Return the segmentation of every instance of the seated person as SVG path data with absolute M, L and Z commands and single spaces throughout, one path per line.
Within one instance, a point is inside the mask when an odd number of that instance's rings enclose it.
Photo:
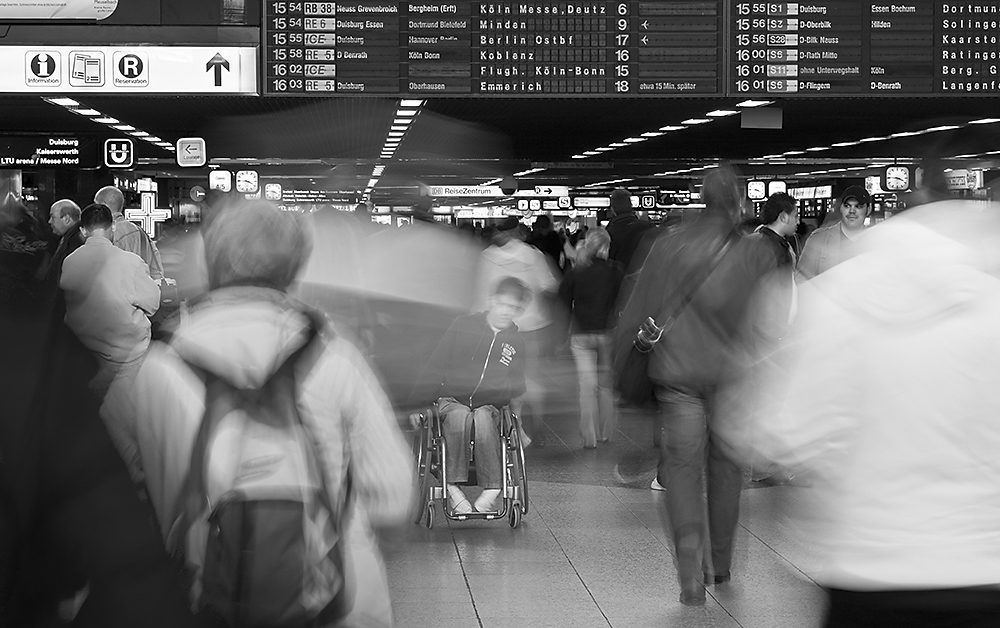
M 481 512 L 494 511 L 502 482 L 501 445 L 499 429 L 500 409 L 525 391 L 524 364 L 524 343 L 512 319 L 523 311 L 531 296 L 527 286 L 517 278 L 505 277 L 499 281 L 489 301 L 489 310 L 459 317 L 450 326 L 425 367 L 415 389 L 415 399 L 437 399 L 447 450 L 446 465 L 449 505 L 455 514 L 469 514 L 474 508 L 457 484 L 468 482 L 471 439 L 475 428 L 475 458 L 479 483 L 483 490 L 475 503 L 475 510 Z

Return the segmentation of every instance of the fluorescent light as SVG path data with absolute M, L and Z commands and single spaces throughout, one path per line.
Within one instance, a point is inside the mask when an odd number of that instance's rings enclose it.
M 639 138 L 634 137 L 630 137 L 623 140 L 623 142 L 628 143 L 636 143 L 640 142 L 645 141 L 646 138 L 639 137 Z
M 605 152 L 610 151 L 615 149 L 611 147 L 600 147 L 593 150 L 600 152 Z
M 952 130 L 960 128 L 958 125 L 944 125 L 942 126 L 932 127 L 924 130 L 923 133 L 937 132 L 941 131 Z
M 414 116 L 418 113 L 417 110 L 407 109 L 398 109 L 395 115 L 405 117 L 410 117 Z
M 498 183 L 502 181 L 502 178 L 496 178 L 491 180 L 489 180 L 479 185 L 483 186 L 487 186 L 492 185 Z
M 135 127 L 125 124 L 121 124 L 123 125 L 114 125 L 113 128 L 123 131 L 134 131 Z
M 392 121 L 394 125 L 408 125 L 411 121 L 412 123 L 412 119 L 406 118 L 396 118 Z
M 654 137 L 658 137 L 663 135 L 666 133 L 660 132 L 648 132 L 640 134 L 642 135 L 640 136 L 650 138 Z
M 724 117 L 734 115 L 740 112 L 733 110 L 716 110 L 706 113 L 706 116 L 711 117 Z
M 782 154 L 785 156 L 796 155 L 800 155 L 805 153 L 805 151 L 787 151 Z
M 864 143 L 877 141 L 881 141 L 889 138 L 885 137 L 869 137 L 871 138 L 866 138 L 858 140 L 858 143 Z
M 419 107 L 425 104 L 423 100 L 404 99 L 400 101 L 400 107 Z
M 519 172 L 515 173 L 511 176 L 519 177 L 517 176 L 523 176 L 539 172 L 545 170 L 545 168 L 532 168 Z
M 388 134 L 389 137 L 401 137 L 405 135 L 405 133 L 400 131 L 390 131 Z
M 582 154 L 589 156 L 593 156 L 601 154 L 600 153 L 596 151 L 586 151 Z
M 827 150 L 829 150 L 829 147 L 812 147 L 806 149 L 805 148 L 806 152 L 819 152 Z
M 391 132 L 392 131 L 406 131 L 409 127 L 405 125 L 394 125 L 390 127 Z
M 373 168 L 373 175 L 380 175 L 384 172 L 385 166 L 383 165 L 378 165 Z
M 660 127 L 659 131 L 665 131 L 665 132 L 681 130 L 688 127 L 683 126 L 671 125 L 667 125 L 669 126 Z
M 65 107 L 75 107 L 80 106 L 80 103 L 75 100 L 71 98 L 60 97 L 56 98 L 44 99 L 51 103 Z
M 145 137 L 149 135 L 147 132 L 140 130 L 136 130 L 132 131 L 127 132 L 136 137 L 141 137 L 139 138 Z
M 374 188 L 377 183 L 378 183 L 378 179 L 374 178 L 373 178 L 368 181 L 367 186 L 369 188 Z
M 680 124 L 689 125 L 694 125 L 707 123 L 711 121 L 710 119 L 706 118 L 692 118 L 684 121 Z
M 583 159 L 587 157 L 586 155 L 579 154 L 578 155 L 574 155 L 573 154 L 572 159 Z
M 984 118 L 977 120 L 971 121 L 967 124 L 990 124 L 1000 122 L 1000 118 Z
M 154 136 L 148 136 L 143 138 L 146 141 L 153 143 L 157 143 L 161 141 L 161 138 Z
M 610 147 L 618 148 L 619 147 L 624 147 L 628 145 L 629 144 L 618 142 L 614 143 L 609 144 Z
M 897 138 L 913 136 L 919 135 L 924 133 L 924 131 L 913 131 L 909 132 L 902 132 L 894 133 L 889 136 L 891 138 Z
M 78 114 L 90 117 L 99 116 L 103 115 L 101 112 L 94 109 L 88 108 L 79 108 L 73 109 L 71 108 L 70 110 Z
M 764 100 L 757 100 L 749 99 L 736 104 L 737 107 L 747 107 L 745 108 L 757 107 L 767 105 L 772 103 L 774 101 Z
M 119 120 L 112 117 L 102 117 L 96 118 L 92 121 L 99 123 L 112 125 L 110 124 L 119 124 Z
M 831 146 L 836 147 L 844 147 L 853 146 L 858 144 L 861 142 L 853 141 L 846 141 L 844 142 L 840 142 L 832 144 Z

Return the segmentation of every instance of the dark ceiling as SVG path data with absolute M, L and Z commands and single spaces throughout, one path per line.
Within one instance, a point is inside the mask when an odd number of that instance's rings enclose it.
M 427 101 L 391 160 L 378 157 L 399 101 L 377 98 L 138 97 L 78 97 L 83 104 L 171 142 L 183 136 L 205 137 L 210 162 L 225 167 L 231 160 L 253 158 L 282 175 L 330 176 L 331 169 L 345 187 L 363 187 L 376 163 L 388 164 L 377 189 L 429 184 L 474 185 L 538 167 L 544 170 L 519 177 L 520 188 L 549 184 L 579 187 L 624 178 L 626 186 L 643 188 L 701 176 L 703 171 L 676 172 L 727 160 L 737 163 L 746 175 L 809 178 L 860 176 L 865 172 L 842 168 L 866 166 L 878 158 L 919 158 L 931 152 L 943 157 L 973 154 L 954 163 L 993 166 L 989 152 L 1000 150 L 1000 124 L 967 125 L 969 121 L 1000 115 L 1000 98 L 865 99 L 782 99 L 767 107 L 781 109 L 781 128 L 741 128 L 741 115 L 713 119 L 710 123 L 668 133 L 583 159 L 573 159 L 575 155 L 719 109 L 734 108 L 736 99 L 440 99 Z M 104 139 L 122 134 L 34 96 L 3 98 L 0 132 L 6 135 L 67 133 Z M 189 177 L 204 176 L 204 171 L 177 168 L 170 152 L 139 141 L 140 169 Z M 957 125 L 961 128 L 819 151 L 762 160 L 755 158 L 944 125 Z M 825 171 L 812 177 L 798 173 Z

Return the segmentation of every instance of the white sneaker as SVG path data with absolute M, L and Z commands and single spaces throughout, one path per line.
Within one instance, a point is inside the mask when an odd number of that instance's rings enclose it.
M 478 498 L 476 499 L 474 507 L 477 512 L 493 512 L 498 510 L 496 506 L 497 499 L 501 493 L 501 489 L 484 489 Z
M 667 489 L 659 483 L 658 478 L 654 477 L 650 485 L 650 489 L 656 491 L 666 491 Z
M 470 514 L 473 510 L 471 504 L 465 495 L 459 487 L 455 485 L 448 485 L 448 498 L 449 506 L 454 514 Z

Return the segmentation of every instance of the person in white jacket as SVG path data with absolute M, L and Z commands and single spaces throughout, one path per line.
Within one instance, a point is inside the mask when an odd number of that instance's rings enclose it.
M 188 363 L 208 372 L 240 389 L 259 388 L 309 337 L 311 323 L 320 317 L 284 293 L 309 253 L 309 239 L 298 220 L 264 202 L 224 209 L 205 234 L 205 250 L 211 291 L 191 306 L 168 344 L 154 343 L 130 393 L 136 434 L 146 486 L 165 537 L 178 518 L 178 496 L 189 468 L 193 446 L 205 408 L 205 384 Z M 314 433 L 323 457 L 323 468 L 333 504 L 342 499 L 349 468 L 352 500 L 347 527 L 347 583 L 353 594 L 353 610 L 345 625 L 390 626 L 392 622 L 386 577 L 369 526 L 396 526 L 408 518 L 413 488 L 410 454 L 387 398 L 362 355 L 345 337 L 337 335 L 328 323 L 318 330 L 323 340 L 322 351 L 306 373 L 297 373 L 301 416 Z
M 764 429 L 757 446 L 770 458 L 813 482 L 811 509 L 801 514 L 820 528 L 809 527 L 809 544 L 818 549 L 821 562 L 813 579 L 829 589 L 831 603 L 825 626 L 1000 626 L 1000 401 L 1000 242 L 1000 210 L 991 204 L 949 200 L 914 208 L 871 229 L 858 255 L 802 285 L 800 312 L 784 362 L 785 371 L 769 385 L 770 406 L 762 409 L 757 425 Z

